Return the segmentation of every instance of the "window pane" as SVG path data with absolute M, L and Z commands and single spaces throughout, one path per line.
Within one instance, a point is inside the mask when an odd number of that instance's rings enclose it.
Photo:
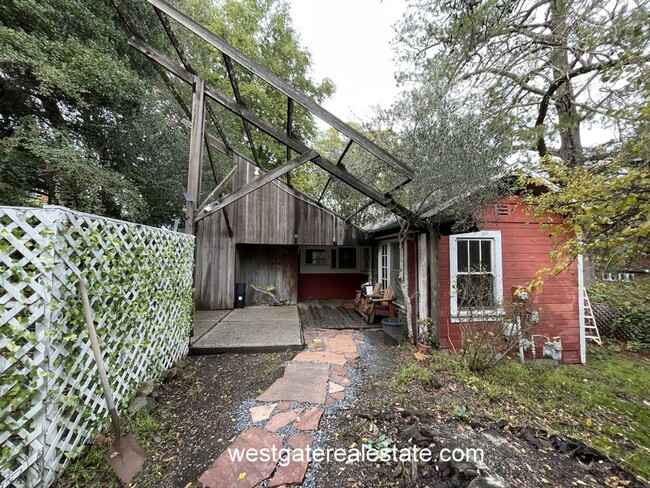
M 354 269 L 357 267 L 356 260 L 356 248 L 352 247 L 348 247 L 344 248 L 339 248 L 339 256 L 338 267 L 346 269 Z
M 319 265 L 326 265 L 326 251 L 323 249 L 306 249 L 305 260 L 306 264 Z
M 482 271 L 488 272 L 492 272 L 492 256 L 491 249 L 492 241 L 486 240 L 481 241 L 481 257 Z
M 457 275 L 457 284 L 458 306 L 459 310 L 469 310 L 473 309 L 480 310 L 488 310 L 493 308 L 495 304 L 494 297 L 494 277 L 488 273 L 481 275 Z
M 331 252 L 331 268 L 334 269 L 337 267 L 337 249 L 332 249 Z
M 476 240 L 470 240 L 469 243 L 469 259 L 470 271 L 476 271 L 480 270 L 480 265 L 479 248 L 480 242 Z
M 458 272 L 468 272 L 468 241 L 464 240 L 458 240 L 457 243 L 458 265 Z

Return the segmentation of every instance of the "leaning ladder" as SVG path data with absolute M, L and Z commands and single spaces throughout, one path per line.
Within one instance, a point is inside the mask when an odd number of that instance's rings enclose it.
M 590 339 L 595 341 L 598 345 L 602 345 L 602 341 L 599 332 L 594 315 L 592 306 L 586 290 L 584 290 L 584 317 L 585 339 Z

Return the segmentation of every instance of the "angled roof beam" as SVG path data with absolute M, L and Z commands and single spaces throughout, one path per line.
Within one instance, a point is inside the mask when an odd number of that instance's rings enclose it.
M 237 80 L 231 58 L 223 52 L 223 57 L 232 89 L 237 103 L 245 108 L 246 106 L 242 99 Z M 250 128 L 246 119 L 242 117 L 242 121 L 245 134 L 250 146 L 254 161 L 257 166 L 261 166 L 259 160 Z
M 292 136 L 293 114 L 293 101 L 289 96 L 287 99 L 287 119 L 286 130 L 287 136 Z M 286 159 L 288 162 L 291 158 L 291 148 L 287 146 L 286 149 Z M 286 176 L 287 180 L 287 184 L 292 188 L 291 182 L 290 175 L 289 172 Z
M 342 168 L 332 163 L 322 156 L 314 157 L 313 162 L 332 175 L 341 180 L 353 188 L 401 217 L 409 220 L 418 225 L 422 224 L 421 219 L 411 211 L 394 201 L 391 197 L 387 197 L 363 182 Z M 207 96 L 235 114 L 245 118 L 263 132 L 299 153 L 305 153 L 311 149 L 300 141 L 288 136 L 282 131 L 240 105 L 224 94 L 209 85 L 205 85 L 205 92 Z M 131 38 L 128 43 L 133 47 L 161 65 L 161 66 L 187 83 L 192 83 L 193 75 L 183 68 L 142 41 L 136 38 Z
M 347 144 L 337 161 L 336 166 L 341 166 L 344 158 L 346 154 L 351 147 L 354 141 L 350 139 Z M 326 182 L 320 195 L 317 202 L 320 204 L 321 201 L 324 196 L 331 181 L 331 174 L 330 176 Z
M 201 212 L 195 219 L 195 223 L 204 218 L 218 211 L 262 187 L 267 184 L 305 163 L 317 157 L 318 153 L 314 150 L 310 150 L 298 156 L 292 160 L 270 171 L 225 197 L 220 203 L 210 210 Z
M 164 0 L 146 0 L 152 5 L 160 10 L 230 58 L 289 97 L 357 143 L 366 150 L 408 178 L 412 178 L 414 173 L 411 168 L 377 145 L 334 115 L 278 77 L 270 71 L 245 55 L 187 15 Z
M 236 165 L 231 168 L 231 170 L 225 177 L 201 203 L 198 207 L 201 210 L 208 205 L 214 204 L 216 201 L 211 200 L 219 195 L 223 192 L 234 176 L 237 170 L 237 166 Z
M 190 63 L 181 45 L 167 16 L 163 14 L 160 10 L 154 7 L 157 16 L 166 34 L 178 56 L 183 66 L 192 74 L 199 75 L 198 71 Z M 227 148 L 231 150 L 223 130 L 217 119 L 215 114 L 211 107 L 206 100 L 206 108 L 212 122 Z M 215 180 L 217 183 L 216 171 L 210 150 L 210 146 L 206 140 L 206 145 L 210 162 Z M 184 110 L 188 116 L 189 116 L 189 110 Z M 183 106 L 182 98 L 180 102 Z M 143 36 L 135 36 L 141 38 Z

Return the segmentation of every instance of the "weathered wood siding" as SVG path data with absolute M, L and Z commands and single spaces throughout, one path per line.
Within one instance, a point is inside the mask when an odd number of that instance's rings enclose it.
M 236 243 L 296 245 L 358 245 L 363 242 L 364 234 L 361 230 L 321 207 L 302 194 L 292 189 L 281 180 L 275 180 L 233 204 L 229 208 L 236 207 L 237 219 L 234 224 Z M 239 168 L 234 178 L 235 189 L 243 186 L 255 179 L 255 165 L 235 154 L 235 161 Z
M 256 245 L 242 244 L 237 246 L 238 260 L 240 264 L 236 274 L 236 283 L 252 283 L 261 287 L 265 287 L 272 284 L 276 287 L 276 296 L 288 299 L 293 304 L 297 303 L 297 283 L 299 264 L 298 246 Z M 268 301 L 269 297 L 257 293 L 249 285 L 246 290 L 246 304 L 255 304 L 260 298 Z
M 270 276 L 270 269 L 252 268 L 246 263 L 252 257 L 245 250 L 245 255 L 236 256 L 235 247 L 240 244 L 276 245 L 283 246 L 310 245 L 343 245 L 356 246 L 365 244 L 365 233 L 317 204 L 278 179 L 226 207 L 234 236 L 229 239 L 222 212 L 217 212 L 199 221 L 197 228 L 197 244 L 195 280 L 197 309 L 228 309 L 233 307 L 235 280 L 262 283 Z M 233 160 L 238 169 L 233 179 L 234 190 L 254 180 L 255 165 L 240 155 L 234 154 Z M 287 275 L 296 273 L 286 279 L 293 280 L 293 290 L 288 294 L 297 299 L 298 268 L 284 270 Z M 251 275 L 252 269 L 259 269 L 260 275 Z M 270 255 L 271 262 L 276 258 Z
M 195 302 L 198 310 L 223 309 L 233 308 L 234 300 L 235 272 L 235 242 L 229 238 L 224 218 L 221 212 L 202 220 L 197 224 L 195 279 Z

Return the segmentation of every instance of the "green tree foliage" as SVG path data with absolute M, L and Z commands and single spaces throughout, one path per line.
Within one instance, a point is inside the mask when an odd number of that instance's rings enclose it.
M 633 118 L 643 100 L 640 80 L 650 63 L 648 47 L 650 14 L 647 1 L 636 2 L 630 1 L 611 2 L 586 0 L 459 0 L 440 2 L 412 0 L 407 16 L 400 26 L 400 53 L 404 59 L 414 63 L 418 69 L 403 73 L 401 78 L 426 80 L 433 75 L 443 74 L 451 84 L 472 99 L 483 98 L 492 116 L 512 120 L 517 138 L 524 146 L 535 144 L 541 156 L 553 153 L 574 166 L 585 161 L 580 132 L 581 125 L 592 121 L 623 126 Z M 547 147 L 548 140 L 555 148 Z
M 109 0 L 82 2 L 74 0 L 9 0 L 0 6 L 0 172 L 0 204 L 27 205 L 44 202 L 155 225 L 165 224 L 184 213 L 183 193 L 187 171 L 188 131 L 179 124 L 179 108 L 147 59 L 128 45 L 129 33 Z M 309 95 L 319 99 L 334 90 L 328 80 L 318 85 L 309 78 L 310 56 L 300 45 L 284 1 L 227 1 L 218 6 L 208 0 L 178 0 L 179 7 L 194 15 L 224 38 Z M 236 70 L 245 104 L 278 127 L 286 127 L 287 100 L 241 68 Z M 211 48 L 175 25 L 176 31 L 194 67 L 212 84 L 232 95 L 223 60 Z M 121 0 L 149 42 L 170 57 L 176 56 L 153 9 L 142 0 Z M 214 112 L 228 132 L 231 144 L 236 148 L 247 147 L 240 122 L 221 109 Z M 274 166 L 287 154 L 259 133 L 253 133 L 260 159 Z M 298 106 L 294 114 L 293 134 L 308 140 L 314 133 L 313 118 Z M 211 171 L 207 168 L 204 188 L 214 186 Z M 180 93 L 190 102 L 189 90 L 179 84 Z M 217 167 L 217 178 L 224 176 Z
M 22 1 L 9 0 L 0 7 L 0 163 L 3 175 L 0 204 L 31 204 L 42 201 L 129 220 L 160 224 L 168 221 L 170 214 L 159 210 L 174 207 L 171 215 L 177 214 L 181 204 L 179 178 L 167 182 L 166 192 L 158 193 L 145 176 L 155 168 L 163 173 L 182 171 L 180 154 L 186 152 L 174 126 L 175 122 L 164 115 L 169 106 L 163 91 L 157 89 L 158 78 L 145 59 L 127 45 L 128 36 L 109 1 L 79 2 L 70 0 Z M 133 8 L 148 25 L 156 19 L 154 14 L 134 4 Z
M 205 0 L 187 0 L 180 3 L 181 8 L 208 27 L 213 32 L 303 93 L 320 102 L 334 92 L 334 86 L 328 78 L 318 83 L 310 77 L 311 57 L 308 51 L 300 45 L 299 35 L 292 26 L 288 3 L 284 0 L 223 0 L 218 8 L 206 8 Z M 287 123 L 287 97 L 242 67 L 235 65 L 234 71 L 243 104 L 276 127 L 285 130 Z M 177 33 L 188 50 L 190 61 L 211 85 L 235 99 L 222 54 L 206 43 L 198 41 L 192 34 L 178 30 Z M 268 169 L 287 161 L 286 148 L 251 127 L 256 154 L 260 163 Z M 245 136 L 242 121 L 220 109 L 219 116 L 233 146 L 253 158 L 249 142 Z M 316 132 L 313 116 L 299 105 L 294 104 L 291 133 L 297 138 L 306 142 L 312 141 Z

